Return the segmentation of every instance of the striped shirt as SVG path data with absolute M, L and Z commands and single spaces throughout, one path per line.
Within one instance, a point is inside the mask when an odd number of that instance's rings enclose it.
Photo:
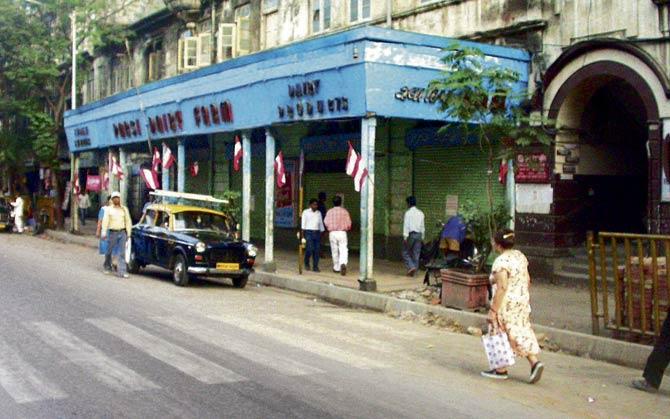
M 351 229 L 352 223 L 351 218 L 347 210 L 341 207 L 334 207 L 328 211 L 325 218 L 324 223 L 328 231 L 347 231 Z

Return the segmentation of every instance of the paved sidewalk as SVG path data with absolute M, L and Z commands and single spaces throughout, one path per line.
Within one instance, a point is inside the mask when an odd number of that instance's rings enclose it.
M 534 283 L 531 288 L 532 308 L 532 321 L 538 324 L 587 334 L 591 333 L 590 300 L 588 288 L 544 283 Z M 302 279 L 354 289 L 358 289 L 358 280 L 359 260 L 357 255 L 352 255 L 348 268 L 348 275 L 344 277 L 333 272 L 331 259 L 328 251 L 324 252 L 326 256 L 321 263 L 321 272 L 304 271 L 302 275 L 298 275 L 298 259 L 297 252 L 279 249 L 275 249 L 275 259 L 278 274 L 294 276 Z M 414 295 L 419 295 L 423 289 L 423 272 L 419 272 L 414 278 L 404 276 L 405 269 L 402 263 L 385 260 L 375 260 L 374 280 L 376 280 L 379 293 L 397 296 L 401 294 L 401 298 L 410 298 Z M 74 235 L 64 231 L 47 231 L 48 235 L 59 240 L 97 248 L 97 240 L 94 236 L 96 227 L 94 220 L 88 220 L 86 226 L 81 226 L 81 235 Z M 256 270 L 262 273 L 264 257 L 262 247 L 257 261 Z M 66 220 L 66 227 L 71 224 Z

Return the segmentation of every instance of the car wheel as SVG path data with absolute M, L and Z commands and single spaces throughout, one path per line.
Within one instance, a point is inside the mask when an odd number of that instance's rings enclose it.
M 140 270 L 140 263 L 137 261 L 135 251 L 131 250 L 131 252 L 127 269 L 129 273 L 133 274 L 137 274 Z
M 240 288 L 240 289 L 245 287 L 248 281 L 248 275 L 244 275 L 246 276 L 234 278 L 232 279 L 233 283 L 233 286 L 236 288 Z
M 184 286 L 188 285 L 190 278 L 188 271 L 188 266 L 186 260 L 183 255 L 179 254 L 175 258 L 173 269 L 173 279 L 174 283 L 178 286 Z

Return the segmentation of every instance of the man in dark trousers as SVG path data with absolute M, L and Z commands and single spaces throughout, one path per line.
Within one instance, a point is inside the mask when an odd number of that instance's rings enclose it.
M 632 384 L 634 388 L 649 392 L 657 392 L 661 384 L 664 372 L 670 362 L 670 307 L 668 313 L 662 327 L 661 332 L 652 352 L 648 358 L 644 371 L 642 379 L 635 380 Z

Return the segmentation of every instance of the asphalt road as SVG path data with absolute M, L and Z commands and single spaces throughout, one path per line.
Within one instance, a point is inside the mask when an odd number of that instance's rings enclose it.
M 521 360 L 506 382 L 491 382 L 477 375 L 486 362 L 478 338 L 456 334 L 373 313 L 337 307 L 307 296 L 251 285 L 240 291 L 227 284 L 199 281 L 187 288 L 174 287 L 167 272 L 152 269 L 124 280 L 101 274 L 101 259 L 93 250 L 26 236 L 0 235 L 0 417 L 49 417 L 236 418 L 315 417 L 392 418 L 502 417 L 667 417 L 670 401 L 666 387 L 661 395 L 650 395 L 630 389 L 627 384 L 639 371 L 559 354 L 543 354 L 547 368 L 544 379 L 536 386 L 525 384 L 529 367 Z

